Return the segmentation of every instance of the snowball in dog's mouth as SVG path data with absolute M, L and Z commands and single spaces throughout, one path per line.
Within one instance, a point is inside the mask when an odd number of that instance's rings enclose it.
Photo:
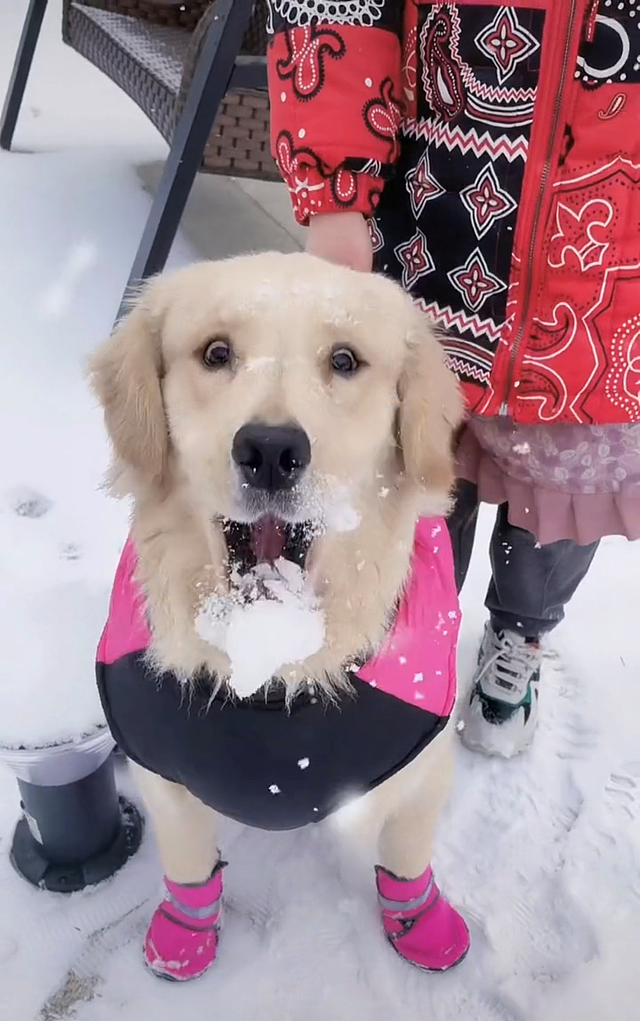
M 311 522 L 292 523 L 271 515 L 264 515 L 253 522 L 247 523 L 229 519 L 223 520 L 222 526 L 227 546 L 229 569 L 231 574 L 237 573 L 242 576 L 252 571 L 259 564 L 274 564 L 280 560 L 285 560 L 304 570 L 308 555 L 316 530 Z
M 195 623 L 199 637 L 227 654 L 230 666 L 228 685 L 240 698 L 250 697 L 268 684 L 286 664 L 298 664 L 319 651 L 324 641 L 325 629 L 324 615 L 305 570 L 305 564 L 314 533 L 313 525 L 295 524 L 264 515 L 252 524 L 228 520 L 222 523 L 228 549 L 230 584 L 228 595 L 208 595 L 199 607 Z

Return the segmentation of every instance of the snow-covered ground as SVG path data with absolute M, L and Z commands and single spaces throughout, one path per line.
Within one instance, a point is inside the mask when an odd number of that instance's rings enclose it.
M 540 731 L 532 754 L 510 763 L 489 761 L 459 750 L 455 792 L 439 831 L 436 865 L 442 884 L 470 921 L 474 945 L 468 959 L 448 976 L 427 976 L 409 969 L 385 946 L 377 924 L 371 875 L 343 847 L 330 828 L 284 835 L 260 834 L 229 826 L 226 840 L 228 908 L 219 964 L 205 979 L 190 986 L 170 986 L 152 978 L 141 966 L 139 944 L 158 889 L 159 868 L 151 836 L 122 873 L 102 888 L 67 899 L 34 890 L 13 874 L 6 854 L 19 806 L 14 779 L 0 769 L 0 1021 L 133 1021 L 182 1017 L 277 1021 L 428 1021 L 631 1021 L 638 1016 L 640 912 L 640 549 L 615 540 L 606 542 L 554 642 L 543 676 Z M 87 704 L 93 699 L 92 658 L 116 558 L 126 531 L 126 509 L 107 500 L 98 489 L 107 454 L 101 424 L 82 377 L 82 358 L 109 330 L 149 206 L 134 167 L 163 157 L 165 147 L 132 103 L 59 42 L 59 1 L 52 0 L 12 154 L 0 153 L 0 728 L 12 690 L 45 685 L 49 695 L 28 695 L 43 716 L 77 711 L 64 696 L 76 671 L 86 672 Z M 468 678 L 482 626 L 487 564 L 482 540 L 464 596 L 465 621 L 460 660 L 462 679 Z M 6 84 L 26 2 L 4 2 L 0 11 L 0 90 Z M 193 254 L 179 241 L 171 260 L 178 265 Z M 491 522 L 483 518 L 481 541 Z

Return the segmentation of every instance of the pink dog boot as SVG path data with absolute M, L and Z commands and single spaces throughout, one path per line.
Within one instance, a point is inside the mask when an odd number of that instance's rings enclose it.
M 182 885 L 173 882 L 165 877 L 166 897 L 154 914 L 145 940 L 144 951 L 145 962 L 152 972 L 160 977 L 176 981 L 186 981 L 199 977 L 210 968 L 216 958 L 222 893 L 222 869 L 225 863 L 218 863 L 210 879 L 202 884 Z
M 469 933 L 465 922 L 455 909 L 442 897 L 434 879 L 431 867 L 416 880 L 400 879 L 378 865 L 376 872 L 379 903 L 382 909 L 383 927 L 389 941 L 400 956 L 423 970 L 435 972 L 445 971 L 461 961 L 467 954 L 470 943 Z

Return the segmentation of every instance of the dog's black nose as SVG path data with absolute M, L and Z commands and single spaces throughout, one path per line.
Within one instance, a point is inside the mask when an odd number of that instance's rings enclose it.
M 311 449 L 308 435 L 298 426 L 269 426 L 257 423 L 246 425 L 239 429 L 234 438 L 232 448 L 232 457 L 240 469 L 244 479 L 252 488 L 273 492 L 292 488 L 300 479 L 311 460 Z

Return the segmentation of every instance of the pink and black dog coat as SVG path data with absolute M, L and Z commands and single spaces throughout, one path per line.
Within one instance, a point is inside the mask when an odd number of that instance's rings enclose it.
M 172 673 L 157 674 L 147 665 L 146 654 L 151 639 L 142 596 L 135 580 L 137 555 L 130 539 L 126 544 L 115 577 L 108 619 L 98 650 L 97 679 L 105 714 L 114 738 L 127 756 L 144 768 L 186 788 L 215 811 L 247 825 L 270 830 L 292 829 L 323 819 L 342 804 L 346 798 L 372 790 L 412 761 L 445 727 L 453 707 L 456 687 L 456 652 L 459 612 L 448 531 L 442 519 L 421 519 L 416 529 L 411 571 L 393 623 L 380 651 L 349 675 L 353 687 L 330 703 L 304 690 L 287 706 L 283 690 L 276 687 L 241 701 L 223 690 L 211 700 L 211 680 L 201 676 L 185 687 Z

